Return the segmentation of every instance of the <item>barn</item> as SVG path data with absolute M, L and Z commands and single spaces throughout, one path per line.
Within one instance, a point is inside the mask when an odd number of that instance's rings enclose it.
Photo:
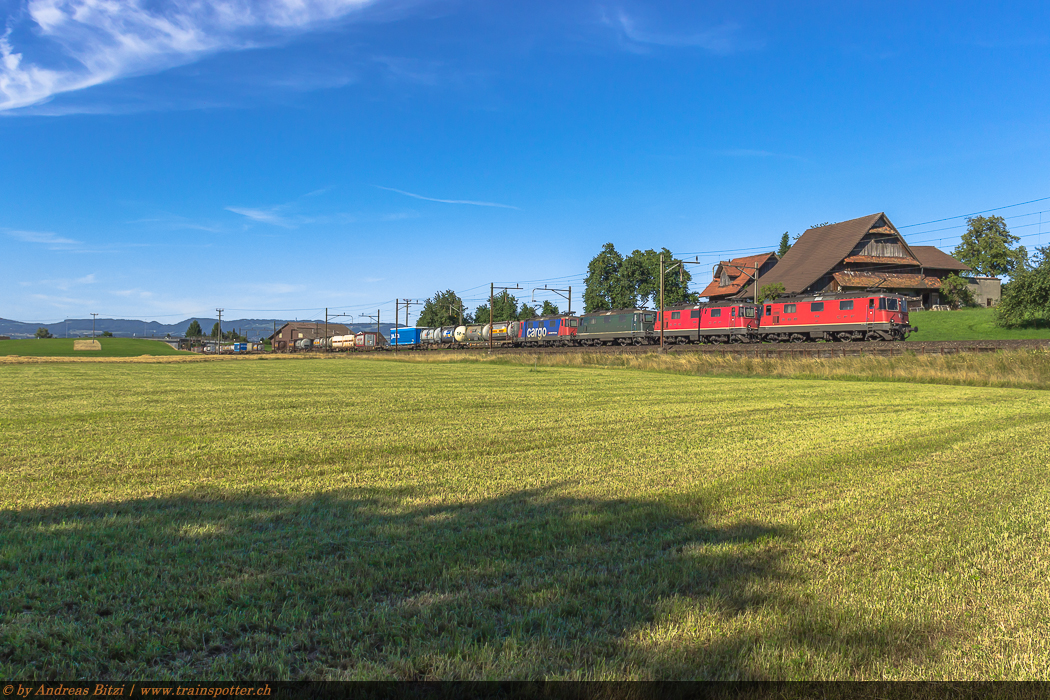
M 787 294 L 798 295 L 826 292 L 848 292 L 875 288 L 909 297 L 915 309 L 920 303 L 926 308 L 939 303 L 938 291 L 943 277 L 953 273 L 964 276 L 971 268 L 933 246 L 909 246 L 900 233 L 883 212 L 807 230 L 802 235 L 768 274 L 760 277 L 759 286 L 781 283 Z M 750 283 L 738 296 L 745 297 L 755 294 Z

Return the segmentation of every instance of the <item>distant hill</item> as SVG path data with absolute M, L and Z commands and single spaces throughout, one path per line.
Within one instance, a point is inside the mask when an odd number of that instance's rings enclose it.
M 112 319 L 96 318 L 94 324 L 95 336 L 109 330 L 115 337 L 135 338 L 166 337 L 181 337 L 192 321 L 196 319 L 205 333 L 210 332 L 217 319 L 196 317 L 171 324 L 130 319 Z M 0 335 L 16 339 L 34 337 L 38 328 L 43 325 L 57 338 L 91 337 L 92 333 L 92 319 L 69 319 L 63 322 L 48 324 L 27 323 L 0 318 Z M 285 319 L 235 319 L 223 320 L 223 331 L 235 329 L 252 340 L 271 335 L 276 324 L 277 329 L 291 320 Z M 376 329 L 375 323 L 361 323 L 345 324 L 355 332 Z M 393 324 L 384 323 L 379 327 L 386 335 Z M 306 322 L 324 323 L 324 319 Z M 336 323 L 341 319 L 335 319 L 329 323 Z

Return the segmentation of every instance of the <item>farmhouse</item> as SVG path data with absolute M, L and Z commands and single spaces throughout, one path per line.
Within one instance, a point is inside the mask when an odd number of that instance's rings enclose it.
M 876 288 L 899 293 L 920 301 L 925 308 L 940 303 L 938 292 L 942 278 L 952 273 L 964 276 L 969 267 L 932 246 L 909 246 L 885 214 L 881 212 L 851 220 L 807 230 L 768 274 L 759 276 L 759 287 L 780 282 L 788 295 L 857 290 Z M 753 282 L 735 296 L 746 297 L 754 294 Z M 988 284 L 988 294 L 982 294 L 982 300 L 988 298 L 994 285 Z M 980 288 L 980 282 L 975 280 L 970 288 Z
M 751 282 L 757 271 L 761 286 L 763 279 L 779 261 L 775 253 L 771 252 L 758 255 L 736 258 L 718 263 L 713 270 L 713 280 L 699 295 L 713 301 L 726 299 L 739 295 L 744 288 Z
M 299 322 L 287 322 L 270 337 L 274 350 L 281 350 L 288 349 L 297 340 L 306 338 L 315 339 L 324 337 L 327 329 L 327 336 L 346 335 L 350 333 L 348 327 L 342 324 L 331 323 Z

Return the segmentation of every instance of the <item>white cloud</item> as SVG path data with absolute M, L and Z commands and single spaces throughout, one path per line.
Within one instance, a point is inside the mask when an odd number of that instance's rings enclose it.
M 612 17 L 605 15 L 603 21 L 617 30 L 630 48 L 637 48 L 641 45 L 651 45 L 678 48 L 694 47 L 718 54 L 726 54 L 757 47 L 754 42 L 742 39 L 740 35 L 740 27 L 737 23 L 727 22 L 699 31 L 687 34 L 682 34 L 648 31 L 640 27 L 639 22 L 625 11 L 619 10 Z
M 239 214 L 257 222 L 270 224 L 288 228 L 294 228 L 296 224 L 288 219 L 276 213 L 279 207 L 268 209 L 260 209 L 237 207 L 226 207 L 225 209 L 234 213 Z
M 5 229 L 6 234 L 23 242 L 43 244 L 47 246 L 50 250 L 70 250 L 80 248 L 83 244 L 78 241 L 60 236 L 51 232 L 43 232 Z
M 504 204 L 491 202 L 467 200 L 462 200 L 442 199 L 429 197 L 393 188 L 376 185 L 378 189 L 389 191 L 422 200 L 442 203 L 455 204 L 462 204 L 489 207 L 495 207 L 513 209 L 520 209 L 515 206 Z
M 146 74 L 189 63 L 211 53 L 270 45 L 289 35 L 305 32 L 342 18 L 370 4 L 371 0 L 150 0 L 26 0 L 21 17 L 28 18 L 29 30 L 20 33 L 35 37 L 28 47 L 15 46 L 12 39 L 15 26 L 9 21 L 7 30 L 0 39 L 0 112 L 41 103 L 60 93 L 78 90 L 128 76 Z M 37 57 L 30 61 L 25 56 L 29 50 Z

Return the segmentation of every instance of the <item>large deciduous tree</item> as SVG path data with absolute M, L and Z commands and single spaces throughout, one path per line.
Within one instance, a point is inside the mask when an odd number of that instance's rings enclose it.
M 1050 321 L 1050 245 L 1037 247 L 1033 266 L 1015 272 L 1010 282 L 1004 287 L 1002 297 L 997 309 L 997 324 L 1008 327 L 1024 325 L 1031 322 Z
M 548 300 L 544 300 L 542 308 L 540 312 L 540 316 L 547 316 L 558 315 L 560 312 L 559 307 Z
M 1025 246 L 1011 247 L 1019 242 L 1020 238 L 1010 233 L 1003 218 L 998 216 L 977 216 L 967 219 L 967 231 L 963 235 L 960 243 L 953 251 L 953 256 L 970 267 L 976 274 L 994 277 L 1013 276 L 1014 272 L 1024 270 L 1029 262 Z
M 463 300 L 452 290 L 447 290 L 443 292 L 437 292 L 431 297 L 427 299 L 417 321 L 417 327 L 439 327 L 456 326 L 464 322 L 464 315 Z
M 660 256 L 663 255 L 665 271 L 679 262 L 668 249 L 663 248 L 659 251 L 649 249 L 644 251 L 636 250 L 624 260 L 621 270 L 622 281 L 632 294 L 630 307 L 640 306 L 657 308 L 660 303 Z M 668 306 L 693 300 L 688 289 L 691 275 L 686 265 L 682 264 L 677 268 L 664 274 L 664 305 Z
M 609 242 L 589 264 L 584 293 L 584 312 L 622 308 L 634 308 L 640 305 L 655 307 L 659 305 L 660 280 L 660 255 L 663 254 L 665 270 L 678 262 L 668 249 L 654 250 L 636 250 L 624 259 Z M 695 295 L 689 293 L 690 272 L 683 267 L 664 274 L 664 304 L 669 305 L 695 300 Z
M 45 327 L 42 326 L 37 329 L 35 336 L 37 338 L 52 338 L 53 336 L 49 330 Z
M 588 265 L 588 274 L 585 280 L 584 303 L 584 312 L 590 312 L 620 308 L 631 308 L 634 302 L 634 295 L 623 283 L 620 273 L 624 260 L 612 243 L 607 243 Z
M 535 318 L 539 315 L 534 305 L 526 304 L 523 303 L 517 315 L 517 320 L 523 321 Z
M 517 319 L 518 313 L 518 302 L 516 298 L 504 289 L 494 297 L 492 312 L 492 321 L 497 322 L 512 321 Z M 490 317 L 488 304 L 482 304 L 477 307 L 474 314 L 474 322 L 478 324 L 488 324 Z

